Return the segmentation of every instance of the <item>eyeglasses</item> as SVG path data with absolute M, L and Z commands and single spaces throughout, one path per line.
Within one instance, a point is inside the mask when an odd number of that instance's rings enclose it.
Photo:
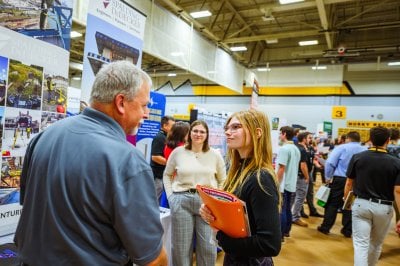
M 193 132 L 191 133 L 199 134 L 203 135 L 207 133 L 206 131 L 202 130 L 195 129 L 191 131 Z
M 234 133 L 238 131 L 238 129 L 242 128 L 243 127 L 242 124 L 238 123 L 232 123 L 234 124 L 224 126 L 224 131 L 228 131 L 228 130 L 232 133 Z

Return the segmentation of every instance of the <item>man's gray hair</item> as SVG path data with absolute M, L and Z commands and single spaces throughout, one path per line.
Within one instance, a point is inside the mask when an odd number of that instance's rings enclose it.
M 109 64 L 103 64 L 96 76 L 92 88 L 90 99 L 90 103 L 96 102 L 107 103 L 111 103 L 116 95 L 121 93 L 126 96 L 128 100 L 132 100 L 144 82 L 147 83 L 151 88 L 152 82 L 148 74 L 130 62 L 128 61 L 116 61 Z

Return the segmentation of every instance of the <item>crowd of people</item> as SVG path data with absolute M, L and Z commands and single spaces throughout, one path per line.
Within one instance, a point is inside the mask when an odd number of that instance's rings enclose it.
M 329 146 L 327 158 L 321 158 L 311 132 L 297 132 L 290 126 L 280 127 L 280 144 L 274 169 L 270 125 L 267 115 L 260 111 L 250 110 L 235 112 L 227 120 L 224 127 L 227 147 L 226 159 L 210 145 L 208 123 L 199 119 L 191 123 L 176 121 L 170 116 L 162 117 L 160 131 L 153 140 L 150 165 L 140 151 L 126 142 L 126 135 L 134 133 L 140 125 L 141 121 L 149 117 L 151 79 L 147 74 L 127 61 L 118 61 L 103 66 L 95 77 L 89 104 L 80 115 L 62 120 L 33 138 L 27 149 L 21 177 L 21 202 L 23 209 L 15 236 L 21 265 L 168 265 L 181 266 L 192 265 L 195 250 L 196 265 L 215 265 L 217 248 L 210 240 L 215 239 L 217 244 L 224 252 L 224 265 L 273 265 L 272 257 L 277 256 L 291 231 L 292 224 L 304 227 L 309 225 L 303 218 L 310 216 L 323 218 L 317 231 L 329 235 L 339 209 L 342 213 L 342 235 L 353 238 L 355 265 L 375 265 L 379 257 L 384 239 L 390 227 L 393 214 L 393 206 L 400 205 L 400 168 L 398 130 L 379 127 L 372 128 L 370 134 L 371 148 L 360 145 L 360 135 L 355 131 L 338 140 L 335 146 Z M 196 189 L 198 184 L 225 190 L 234 194 L 246 204 L 251 235 L 243 238 L 233 238 L 209 225 L 215 218 L 209 208 L 202 203 Z M 159 203 L 162 192 L 166 195 L 170 207 L 172 256 L 168 259 L 162 242 L 163 230 L 160 219 Z M 317 170 L 331 191 L 322 216 L 314 205 L 314 186 Z M 351 210 L 342 210 L 344 199 L 351 191 L 356 197 Z M 396 210 L 396 231 L 400 234 L 399 214 Z M 303 211 L 304 200 L 308 203 L 309 216 Z

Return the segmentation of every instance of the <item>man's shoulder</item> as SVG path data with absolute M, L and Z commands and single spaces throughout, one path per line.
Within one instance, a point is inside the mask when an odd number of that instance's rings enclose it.
M 166 138 L 166 134 L 162 131 L 159 131 L 153 139 L 153 141 L 160 141 L 165 142 Z
M 297 144 L 296 147 L 302 152 L 307 152 L 306 148 L 303 146 L 299 144 Z
M 396 145 L 388 145 L 387 148 L 389 154 L 398 158 L 400 158 L 400 146 Z
M 159 137 L 166 138 L 167 134 L 165 131 L 161 130 L 157 133 L 158 138 Z
M 300 150 L 299 149 L 295 144 L 291 143 L 287 143 L 283 145 L 279 150 L 279 152 L 284 153 L 291 153 L 293 152 L 300 153 Z

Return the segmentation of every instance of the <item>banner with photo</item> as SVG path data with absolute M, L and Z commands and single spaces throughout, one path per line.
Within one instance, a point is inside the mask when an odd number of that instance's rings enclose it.
M 135 144 L 139 150 L 141 150 L 145 157 L 146 161 L 151 162 L 151 146 L 153 139 L 157 134 L 160 130 L 161 126 L 161 120 L 165 113 L 166 98 L 163 94 L 151 91 L 150 96 L 150 102 L 148 106 L 150 110 L 148 119 L 144 120 L 139 129 L 135 138 Z
M 146 16 L 133 7 L 122 1 L 118 0 L 110 0 L 106 1 L 100 0 L 90 0 L 89 2 L 84 51 L 82 79 L 82 93 L 81 100 L 88 102 L 90 95 L 91 89 L 95 76 L 103 64 L 119 60 L 128 60 L 136 65 L 140 66 L 141 62 L 143 41 Z
M 0 125 L 2 160 L 0 194 L 0 236 L 14 231 L 20 215 L 19 194 L 20 176 L 26 148 L 31 139 L 40 132 L 56 121 L 65 117 L 68 82 L 69 50 L 73 0 L 48 1 L 38 0 L 2 0 L 0 14 Z

